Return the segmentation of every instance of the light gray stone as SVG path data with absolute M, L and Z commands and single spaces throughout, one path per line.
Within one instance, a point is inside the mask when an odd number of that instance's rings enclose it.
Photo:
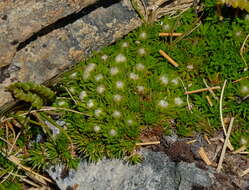
M 182 162 L 178 164 L 171 161 L 163 152 L 154 152 L 145 149 L 141 153 L 144 158 L 143 162 L 135 165 L 129 165 L 123 161 L 115 159 L 111 160 L 105 159 L 96 163 L 89 163 L 82 161 L 77 169 L 78 170 L 70 170 L 68 176 L 63 179 L 61 176 L 62 171 L 64 167 L 61 165 L 54 166 L 49 169 L 48 172 L 58 185 L 60 189 L 65 190 L 68 188 L 78 186 L 77 190 L 143 190 L 191 190 L 193 186 L 210 187 L 214 182 L 214 177 L 211 172 L 202 170 L 198 168 L 193 164 L 186 163 Z

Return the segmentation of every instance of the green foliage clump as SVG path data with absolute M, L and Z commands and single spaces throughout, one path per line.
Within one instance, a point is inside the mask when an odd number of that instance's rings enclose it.
M 36 108 L 40 108 L 41 107 L 49 101 L 53 100 L 53 99 L 55 95 L 53 91 L 46 87 L 42 85 L 36 84 L 32 82 L 19 82 L 12 84 L 9 86 L 9 90 L 13 93 L 14 97 L 18 99 L 26 102 L 31 103 L 32 106 Z

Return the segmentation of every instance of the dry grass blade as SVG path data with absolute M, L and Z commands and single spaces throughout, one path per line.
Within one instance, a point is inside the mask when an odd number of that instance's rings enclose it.
M 245 68 L 247 71 L 248 67 L 247 63 L 243 55 L 244 48 L 247 40 L 248 40 L 249 36 L 249 34 L 248 34 L 243 42 L 243 43 L 240 49 L 240 55 L 245 64 L 246 67 Z
M 179 65 L 176 61 L 171 58 L 167 53 L 162 50 L 159 50 L 159 53 L 166 59 L 175 67 L 178 67 Z
M 218 100 L 218 98 L 215 94 L 214 92 L 207 83 L 205 79 L 203 77 L 203 83 L 205 84 L 206 88 L 208 88 L 209 91 L 213 97 L 217 100 Z
M 212 165 L 212 163 L 208 157 L 203 147 L 201 147 L 198 151 L 199 154 L 203 161 L 208 165 Z
M 155 141 L 151 142 L 146 142 L 140 143 L 136 143 L 136 146 L 142 146 L 149 145 L 153 145 L 160 144 L 160 141 Z
M 220 86 L 214 86 L 216 87 L 212 87 L 200 89 L 196 90 L 190 91 L 185 92 L 185 94 L 191 94 L 203 92 L 208 91 L 211 89 L 213 90 L 220 89 Z
M 234 119 L 236 118 L 232 117 L 230 122 L 226 137 L 222 150 L 218 165 L 217 170 L 217 172 L 220 172 L 222 167 L 222 165 L 225 155 L 226 150 L 229 140 L 229 139 L 233 125 Z

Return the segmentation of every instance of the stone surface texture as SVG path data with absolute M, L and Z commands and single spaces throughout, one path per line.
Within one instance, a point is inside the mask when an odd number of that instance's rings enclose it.
M 51 177 L 55 180 L 60 189 L 64 190 L 73 188 L 77 186 L 77 190 L 116 190 L 120 189 L 125 190 L 190 190 L 196 187 L 211 187 L 214 183 L 215 176 L 209 171 L 202 170 L 196 167 L 194 163 L 189 163 L 181 162 L 177 164 L 169 159 L 163 152 L 155 152 L 144 149 L 141 153 L 144 159 L 142 163 L 134 165 L 129 165 L 120 160 L 104 160 L 100 161 L 95 164 L 93 163 L 81 162 L 77 170 L 70 170 L 67 177 L 62 177 L 63 167 L 59 165 L 50 168 L 49 173 Z
M 35 40 L 29 43 L 15 54 L 10 65 L 2 70 L 0 69 L 1 76 L 0 77 L 0 107 L 12 100 L 10 93 L 5 88 L 13 82 L 18 81 L 34 81 L 38 83 L 41 83 L 51 78 L 65 70 L 65 69 L 90 54 L 92 51 L 97 50 L 104 46 L 111 44 L 124 35 L 141 25 L 141 22 L 132 8 L 128 0 L 113 3 L 109 5 L 98 3 L 95 8 L 93 5 L 90 12 L 83 10 L 82 14 L 72 22 L 61 28 L 56 28 L 45 35 L 40 36 Z
M 48 0 L 41 1 L 33 0 L 20 0 L 16 1 L 12 0 L 5 0 L 0 3 L 0 61 L 0 67 L 10 64 L 11 61 L 16 52 L 16 49 L 20 43 L 22 43 L 36 32 L 49 25 L 66 16 L 77 12 L 81 10 L 85 7 L 96 2 L 98 0 L 52 0 L 54 1 Z

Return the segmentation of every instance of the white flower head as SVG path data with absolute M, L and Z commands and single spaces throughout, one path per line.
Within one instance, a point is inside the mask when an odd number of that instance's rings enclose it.
M 80 100 L 83 100 L 86 96 L 87 98 L 87 92 L 85 91 L 81 91 L 79 97 Z
M 129 76 L 130 79 L 134 80 L 138 80 L 139 78 L 139 76 L 138 75 L 134 73 L 130 73 Z
M 140 33 L 139 36 L 140 39 L 146 39 L 147 37 L 147 33 L 144 31 Z
M 145 67 L 142 63 L 138 63 L 137 65 L 136 63 L 136 70 L 141 71 L 145 69 Z
M 245 20 L 247 20 L 248 22 L 249 18 L 249 14 L 246 14 L 245 16 Z
M 128 42 L 123 42 L 121 46 L 123 48 L 127 48 L 129 46 Z
M 96 64 L 92 63 L 91 63 L 87 65 L 83 74 L 83 79 L 88 79 L 90 75 L 91 72 L 96 68 Z
M 115 129 L 111 129 L 109 132 L 109 135 L 113 136 L 117 135 L 117 131 Z
M 127 123 L 129 126 L 133 124 L 135 122 L 131 119 L 129 119 L 128 118 Z
M 113 97 L 113 100 L 116 102 L 120 102 L 121 101 L 123 97 L 121 95 L 117 94 L 116 93 Z
M 100 94 L 104 93 L 105 89 L 105 86 L 103 85 L 101 85 L 97 87 L 96 91 Z
M 241 145 L 247 145 L 248 141 L 245 137 L 241 137 L 240 142 Z
M 101 59 L 104 61 L 106 61 L 108 58 L 109 57 L 105 54 L 101 56 Z
M 99 132 L 101 128 L 99 127 L 101 126 L 95 125 L 93 128 L 93 129 L 95 132 Z
M 248 93 L 249 93 L 249 87 L 245 85 L 241 87 L 241 93 L 245 94 Z
M 238 37 L 241 36 L 242 32 L 240 31 L 239 31 L 234 34 Z
M 89 101 L 88 99 L 87 106 L 89 108 L 95 107 L 93 106 L 95 105 L 93 100 L 91 98 Z
M 187 65 L 187 67 L 188 70 L 193 70 L 194 68 L 195 67 L 191 64 Z
M 115 61 L 118 63 L 126 62 L 126 59 L 125 55 L 121 54 L 119 54 L 115 57 Z
M 164 100 L 160 100 L 158 104 L 159 107 L 162 108 L 167 108 L 169 104 L 168 103 L 168 102 Z
M 102 80 L 104 78 L 102 74 L 99 74 L 95 76 L 95 80 L 98 81 Z
M 121 112 L 117 110 L 115 110 L 112 115 L 114 118 L 120 118 L 121 116 Z
M 163 75 L 164 76 L 160 76 L 159 81 L 160 79 L 161 84 L 166 85 L 168 84 L 168 78 L 167 77 Z
M 61 100 L 61 101 L 58 102 L 59 107 L 60 106 L 63 106 L 67 104 L 66 101 Z
M 146 50 L 143 48 L 139 48 L 138 50 L 138 54 L 142 56 L 146 54 Z
M 166 25 L 163 25 L 162 29 L 163 27 L 163 30 L 168 31 L 170 30 L 171 26 L 168 24 L 164 24 Z
M 73 79 L 77 77 L 78 74 L 79 73 L 75 72 L 71 74 L 70 77 L 71 78 Z
M 94 115 L 97 117 L 98 117 L 102 114 L 102 110 L 101 109 L 97 109 L 94 111 Z
M 121 81 L 117 81 L 116 84 L 116 88 L 119 89 L 123 89 L 124 85 L 125 84 Z
M 119 73 L 119 69 L 116 67 L 111 67 L 110 70 L 110 74 L 113 76 Z
M 69 89 L 69 93 L 70 92 L 73 94 L 75 94 L 76 90 L 74 87 L 70 87 Z
M 179 80 L 176 78 L 172 79 L 171 81 L 174 85 L 178 85 L 179 84 Z
M 143 93 L 145 91 L 145 87 L 140 85 L 138 87 L 137 85 L 137 90 L 139 93 Z
M 183 100 L 179 97 L 175 97 L 177 98 L 174 98 L 174 103 L 179 106 L 183 104 Z
M 136 44 L 140 44 L 141 42 L 137 40 L 135 42 Z

